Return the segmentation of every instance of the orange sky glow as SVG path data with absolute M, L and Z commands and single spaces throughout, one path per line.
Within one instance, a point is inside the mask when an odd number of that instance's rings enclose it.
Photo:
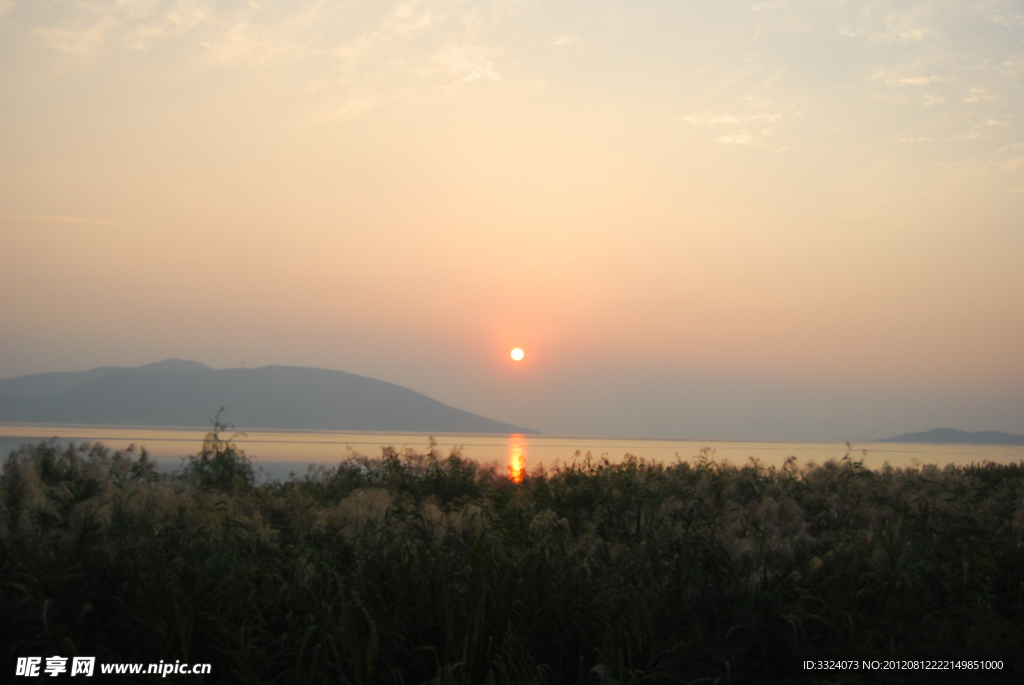
M 979 5 L 903 0 L 882 6 L 814 2 L 600 3 L 415 1 L 370 3 L 161 1 L 41 3 L 3 0 L 0 14 L 0 377 L 183 357 L 217 367 L 293 364 L 339 369 L 401 384 L 457 407 L 546 432 L 751 439 L 864 439 L 939 426 L 1024 433 L 1024 26 L 1017 3 L 997 0 Z

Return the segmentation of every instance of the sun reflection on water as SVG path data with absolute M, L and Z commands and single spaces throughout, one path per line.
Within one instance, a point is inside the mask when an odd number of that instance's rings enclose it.
M 527 443 L 522 435 L 511 435 L 509 439 L 508 454 L 508 463 L 509 479 L 515 483 L 521 483 L 524 477 L 526 466 L 526 451 Z

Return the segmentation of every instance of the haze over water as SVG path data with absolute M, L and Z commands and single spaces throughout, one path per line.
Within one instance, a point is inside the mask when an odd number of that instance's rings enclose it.
M 929 445 L 898 443 L 774 442 L 699 440 L 664 440 L 533 435 L 432 435 L 405 433 L 380 433 L 272 431 L 249 430 L 238 434 L 229 430 L 221 434 L 221 438 L 230 438 L 272 478 L 287 478 L 290 472 L 301 477 L 311 464 L 329 467 L 355 455 L 378 457 L 385 446 L 422 453 L 428 451 L 432 437 L 442 459 L 456 448 L 462 456 L 503 469 L 521 459 L 527 471 L 584 461 L 588 453 L 595 462 L 606 457 L 615 464 L 628 454 L 661 463 L 694 462 L 704 457 L 741 467 L 752 457 L 766 467 L 781 467 L 790 456 L 796 457 L 799 465 L 842 459 L 846 455 L 876 469 L 887 463 L 894 467 L 992 462 L 1003 464 L 1024 462 L 1024 446 Z M 181 463 L 182 458 L 198 453 L 207 431 L 190 429 L 86 426 L 26 426 L 4 425 L 0 427 L 0 449 L 4 455 L 22 443 L 36 443 L 56 436 L 60 443 L 100 442 L 112 449 L 124 449 L 133 444 L 145 448 L 154 459 L 170 467 Z

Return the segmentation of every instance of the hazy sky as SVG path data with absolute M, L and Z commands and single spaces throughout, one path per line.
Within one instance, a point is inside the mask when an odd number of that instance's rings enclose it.
M 862 439 L 939 426 L 1024 431 L 1024 1 L 811 0 L 670 2 L 522 0 L 405 2 L 0 0 L 0 377 L 181 357 L 220 367 L 278 364 L 328 367 L 399 383 L 466 410 L 550 432 L 703 438 Z M 527 351 L 520 365 L 507 356 L 514 345 Z

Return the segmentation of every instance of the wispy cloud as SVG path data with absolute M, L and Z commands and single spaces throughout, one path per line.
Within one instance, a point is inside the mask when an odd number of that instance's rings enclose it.
M 998 13 L 989 16 L 988 18 L 991 22 L 1008 27 L 1017 26 L 1024 26 L 1024 14 L 1020 13 L 1014 13 L 1010 14 L 1002 13 Z
M 55 18 L 58 25 L 49 24 L 34 27 L 32 32 L 51 48 L 73 55 L 91 55 L 103 47 L 112 44 L 139 50 L 146 50 L 159 40 L 185 32 L 197 26 L 214 20 L 216 14 L 208 3 L 197 0 L 177 0 L 173 2 L 134 2 L 124 0 L 116 2 L 76 2 Z
M 107 40 L 109 35 L 120 23 L 113 17 L 104 17 L 84 28 L 75 29 L 38 27 L 34 29 L 34 34 L 42 39 L 49 47 L 62 52 L 77 55 L 91 55 Z
M 500 78 L 499 74 L 495 67 L 488 50 L 478 45 L 447 45 L 431 57 L 432 66 L 421 68 L 418 73 L 425 75 L 433 73 L 439 70 L 450 74 L 455 82 L 462 83 L 470 83 L 481 79 L 490 80 L 496 80 Z
M 181 49 L 180 69 L 260 69 L 272 65 L 293 70 L 301 92 L 294 123 L 346 121 L 420 91 L 470 89 L 498 81 L 510 82 L 534 66 L 515 46 L 540 39 L 547 48 L 569 48 L 582 40 L 569 28 L 557 23 L 526 41 L 509 37 L 504 18 L 527 10 L 511 0 L 384 0 L 375 3 L 320 0 L 272 0 L 225 2 L 201 0 L 76 0 L 50 5 L 58 9 L 36 14 L 44 24 L 29 28 L 41 42 L 69 55 L 91 55 L 103 50 L 144 51 L 175 42 Z M 1006 84 L 1024 73 L 1024 59 L 1017 44 L 997 49 L 963 34 L 961 27 L 970 21 L 994 34 L 1013 33 L 995 25 L 1017 26 L 1020 11 L 1012 1 L 992 0 L 966 9 L 927 0 L 908 0 L 898 3 L 822 3 L 809 0 L 763 0 L 749 3 L 740 37 L 759 35 L 755 48 L 743 46 L 701 65 L 704 73 L 718 75 L 677 120 L 683 125 L 708 127 L 707 138 L 729 144 L 766 145 L 795 112 L 759 102 L 800 102 L 803 110 L 827 116 L 838 93 L 852 114 L 860 103 L 883 102 L 896 119 L 920 116 L 920 127 L 875 128 L 872 135 L 889 144 L 906 130 L 925 132 L 937 141 L 980 136 L 983 129 L 968 128 L 976 118 L 1005 116 L 1017 103 L 1016 91 Z M 827 38 L 828 50 L 812 40 L 823 68 L 808 70 L 811 59 L 773 52 L 772 45 L 784 33 L 789 45 L 800 45 L 789 38 L 815 33 Z M 534 83 L 552 80 L 536 69 L 523 77 Z M 842 68 L 830 69 L 828 61 L 842 52 Z M 602 38 L 598 32 L 584 39 L 596 46 Z M 857 38 L 853 41 L 837 40 L 836 33 Z M 9 0 L 0 0 L 0 8 L 12 6 Z
M 119 0 L 112 2 L 76 2 L 57 15 L 52 24 L 33 28 L 33 33 L 55 50 L 87 56 L 108 45 L 147 51 L 161 41 L 184 36 L 206 49 L 203 60 L 207 65 L 242 67 L 316 59 L 331 54 L 341 61 L 340 68 L 365 67 L 369 64 L 416 71 L 417 60 L 423 65 L 445 60 L 450 67 L 453 43 L 464 54 L 471 51 L 465 47 L 479 23 L 478 3 L 466 4 L 442 0 L 414 0 L 366 5 L 336 4 L 321 0 L 273 1 L 227 5 L 194 0 L 177 0 L 173 2 Z M 490 78 L 498 71 L 478 58 L 474 70 L 481 78 Z M 431 43 L 437 46 L 433 51 L 426 47 Z
M 895 32 L 896 35 L 905 40 L 916 41 L 920 41 L 935 34 L 931 31 L 923 28 L 913 28 Z
M 1000 164 L 1000 169 L 1005 172 L 1014 172 L 1021 169 L 1024 169 L 1024 156 L 1018 156 L 1007 160 Z
M 773 110 L 735 114 L 727 112 L 716 112 L 707 110 L 680 117 L 679 121 L 684 124 L 706 126 L 718 129 L 727 128 L 732 130 L 715 135 L 713 140 L 720 143 L 741 145 L 764 144 L 767 139 L 773 136 L 773 130 L 768 126 L 782 119 L 793 112 L 792 108 L 783 111 Z M 761 125 L 755 132 L 750 129 L 757 125 Z
M 980 102 L 983 100 L 991 100 L 1000 99 L 998 94 L 989 94 L 986 89 L 981 87 L 971 87 L 965 96 L 960 99 L 961 103 L 971 103 Z
M 1003 61 L 1002 65 L 1005 75 L 1011 78 L 1015 78 L 1023 72 L 1024 72 L 1024 55 L 1013 59 Z
M 923 85 L 941 80 L 933 76 L 918 76 L 916 77 L 910 77 L 899 79 L 896 82 L 890 81 L 890 85 L 904 84 L 907 85 Z
M 928 67 L 918 59 L 911 63 L 880 66 L 873 71 L 869 78 L 872 81 L 881 82 L 890 87 L 901 87 L 908 86 L 912 87 L 949 82 L 953 80 L 950 75 L 940 76 L 933 74 L 921 74 L 922 69 Z
M 687 124 L 734 124 L 765 121 L 768 122 L 773 122 L 782 118 L 783 114 L 778 112 L 768 113 L 763 113 L 740 116 L 727 113 L 717 114 L 707 111 L 696 113 L 696 114 L 680 117 L 680 121 Z
M 984 131 L 998 127 L 1004 127 L 1009 126 L 1009 121 L 991 118 L 973 124 L 967 132 L 954 136 L 955 139 L 962 140 L 968 140 L 981 138 Z
M 803 12 L 816 15 L 819 22 L 834 24 L 836 33 L 844 36 L 866 39 L 873 43 L 884 43 L 900 45 L 916 44 L 943 37 L 945 28 L 942 23 L 943 13 L 937 11 L 932 2 L 924 1 L 900 3 L 903 7 L 898 9 L 894 3 L 803 3 L 800 8 Z
M 732 144 L 747 145 L 754 141 L 754 137 L 746 132 L 741 132 L 736 134 L 719 136 L 714 139 L 717 142 L 728 144 Z
M 940 37 L 940 32 L 928 26 L 933 21 L 932 17 L 933 9 L 926 3 L 919 3 L 903 11 L 887 11 L 881 14 L 880 21 L 876 21 L 875 29 L 872 33 L 872 37 L 877 40 L 894 40 L 904 42 L 917 42 Z
M 502 2 L 461 2 L 450 0 L 404 0 L 374 3 L 337 3 L 324 0 L 265 0 L 261 2 L 218 3 L 201 0 L 80 0 L 60 5 L 60 10 L 46 15 L 45 24 L 30 29 L 36 37 L 51 48 L 70 55 L 86 56 L 105 51 L 148 51 L 163 43 L 176 42 L 183 51 L 183 68 L 254 70 L 272 66 L 293 69 L 307 88 L 296 122 L 319 123 L 352 119 L 418 89 L 446 89 L 472 87 L 474 83 L 500 80 L 501 44 L 486 38 L 507 9 Z M 572 35 L 555 37 L 558 45 L 569 45 L 577 39 Z

